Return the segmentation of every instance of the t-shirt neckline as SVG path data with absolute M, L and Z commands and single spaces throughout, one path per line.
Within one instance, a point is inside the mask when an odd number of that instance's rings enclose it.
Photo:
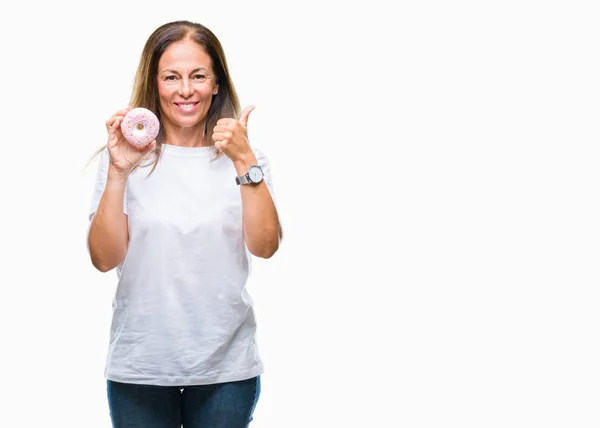
M 213 152 L 213 146 L 197 146 L 193 147 L 181 146 L 171 145 L 173 144 L 162 143 L 162 149 L 165 153 L 172 154 L 188 156 L 193 156 L 204 155 L 209 154 Z

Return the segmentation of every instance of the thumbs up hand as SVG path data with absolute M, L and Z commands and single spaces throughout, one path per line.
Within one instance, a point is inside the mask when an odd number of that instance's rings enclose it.
M 254 110 L 255 106 L 248 106 L 242 112 L 239 120 L 232 118 L 223 118 L 219 120 L 213 130 L 212 138 L 216 149 L 223 153 L 234 162 L 242 161 L 252 153 L 247 135 L 248 120 L 250 113 Z

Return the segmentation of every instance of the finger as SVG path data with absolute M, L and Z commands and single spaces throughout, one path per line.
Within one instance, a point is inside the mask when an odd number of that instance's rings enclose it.
M 107 121 L 107 125 L 109 125 L 109 121 L 110 122 L 114 121 L 115 118 L 120 117 L 124 117 L 131 109 L 132 108 L 128 108 L 119 111 L 112 115 Z
M 235 119 L 231 118 L 222 118 L 218 120 L 216 124 L 218 126 L 226 126 L 233 125 L 236 121 Z
M 120 117 L 124 117 L 131 109 L 132 111 L 132 107 L 128 107 L 124 109 L 122 109 L 114 113 L 106 122 L 107 126 L 110 126 L 109 122 L 113 122 L 115 118 Z
M 112 116 L 106 121 L 106 125 L 107 129 L 110 129 L 114 123 L 117 118 L 116 116 Z
M 221 141 L 226 138 L 225 137 L 222 133 L 213 133 L 212 137 L 214 141 Z
M 114 148 L 118 146 L 118 138 L 114 137 L 110 139 L 109 139 L 107 143 L 107 146 L 110 150 L 110 148 Z
M 256 107 L 252 105 L 247 107 L 242 111 L 242 112 L 240 116 L 240 121 L 246 128 L 248 123 L 248 118 L 250 114 L 255 108 Z
M 124 118 L 124 115 L 115 115 L 106 121 L 106 125 L 108 129 L 113 128 L 117 120 L 120 124 Z
M 133 107 L 128 107 L 124 109 L 122 109 L 120 110 L 115 113 L 114 116 L 123 116 L 127 114 L 132 108 Z
M 107 142 L 107 146 L 113 148 L 117 147 L 119 142 L 119 138 L 115 133 L 111 132 L 110 131 L 109 137 Z
M 111 127 L 111 132 L 113 132 L 114 133 L 119 127 L 122 121 L 122 118 L 118 117 L 117 117 L 113 123 Z
M 223 125 L 218 125 L 213 128 L 213 133 L 223 133 L 229 130 L 229 126 Z
M 144 146 L 144 152 L 147 153 L 148 153 L 153 150 L 156 146 L 156 140 L 153 140 L 153 141 L 149 143 Z
M 109 149 L 108 154 L 109 161 L 111 164 L 115 164 L 116 162 L 112 157 Z

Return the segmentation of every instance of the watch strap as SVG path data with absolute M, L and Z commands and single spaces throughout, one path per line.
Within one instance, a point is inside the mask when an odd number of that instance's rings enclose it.
M 249 178 L 249 174 L 247 173 L 241 176 L 237 176 L 235 180 L 236 180 L 236 184 L 240 185 L 243 184 L 247 184 L 251 182 Z

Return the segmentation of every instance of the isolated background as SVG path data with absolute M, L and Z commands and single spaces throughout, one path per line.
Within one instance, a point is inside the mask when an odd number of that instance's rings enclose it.
M 24 2 L 3 6 L 0 14 L 2 105 L 0 245 L 0 304 L 2 391 L 0 426 L 110 427 L 103 374 L 116 274 L 95 272 L 86 254 L 85 237 L 96 163 L 85 166 L 94 151 L 106 142 L 105 119 L 128 103 L 133 75 L 145 40 L 158 25 L 180 18 L 200 22 L 212 29 L 222 41 L 243 106 L 257 105 L 249 120 L 250 142 L 269 155 L 285 237 L 280 251 L 271 260 L 255 260 L 249 291 L 254 298 L 259 327 L 258 340 L 266 370 L 253 428 L 389 427 L 432 428 L 598 427 L 600 395 L 598 289 L 599 228 L 598 167 L 600 17 L 593 1 L 477 1 L 349 2 L 201 1 L 68 3 L 62 2 Z

